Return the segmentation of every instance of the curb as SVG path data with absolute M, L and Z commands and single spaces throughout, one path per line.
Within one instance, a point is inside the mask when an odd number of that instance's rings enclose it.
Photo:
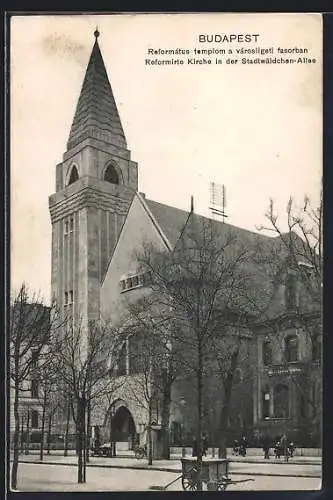
M 238 459 L 230 459 L 230 463 L 234 463 L 255 464 L 269 464 L 284 465 L 288 464 L 293 465 L 300 465 L 298 466 L 307 465 L 317 465 L 321 466 L 322 465 L 322 461 L 308 461 L 292 460 L 287 462 L 283 460 L 279 461 L 272 457 L 272 459 L 265 460 L 263 459 L 257 459 L 259 460 L 251 459 L 244 460 Z
M 314 461 L 315 460 L 310 461 L 290 460 L 287 462 L 283 460 L 277 460 L 273 457 L 267 460 L 261 458 L 255 459 L 238 459 L 233 457 L 229 459 L 229 463 L 246 464 L 265 464 L 284 465 L 288 465 L 305 466 L 309 465 L 318 466 L 322 466 L 322 460 Z M 36 459 L 32 461 L 27 460 L 23 459 L 22 462 L 29 463 L 48 463 L 46 462 L 40 462 Z M 123 459 L 133 458 L 124 455 L 117 455 L 117 459 Z M 107 464 L 96 464 L 101 467 L 110 466 Z M 141 468 L 141 466 L 132 465 L 131 468 Z M 119 468 L 130 468 L 127 466 L 119 465 Z M 110 467 L 118 467 L 118 465 L 111 464 Z M 177 459 L 172 459 L 172 461 L 177 461 L 181 459 Z M 51 462 L 54 464 L 58 464 L 60 462 Z M 166 465 L 166 469 L 161 469 L 162 470 L 170 469 Z M 95 466 L 95 464 L 88 464 L 87 465 Z M 155 470 L 160 470 L 159 468 Z M 174 470 L 173 468 L 169 470 Z
M 92 464 L 88 463 L 86 467 L 97 468 L 105 468 L 124 469 L 139 470 L 156 471 L 176 473 L 180 474 L 182 472 L 181 468 L 173 469 L 166 467 L 161 467 L 142 465 L 144 466 L 128 465 L 129 466 L 121 465 L 99 464 Z M 315 478 L 322 479 L 322 475 L 297 474 L 280 474 L 257 472 L 252 472 L 250 473 L 238 471 L 232 472 L 230 470 L 229 474 L 239 476 L 258 476 L 281 477 L 310 478 Z M 25 460 L 19 460 L 19 463 L 43 465 L 57 465 L 77 467 L 77 464 L 73 463 L 65 462 L 60 463 L 58 462 L 45 462 Z

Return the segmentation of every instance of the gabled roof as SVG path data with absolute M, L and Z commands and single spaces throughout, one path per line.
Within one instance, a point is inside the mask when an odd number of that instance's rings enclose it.
M 88 137 L 92 137 L 99 138 L 106 142 L 127 148 L 126 140 L 113 94 L 97 39 L 100 34 L 96 30 L 95 35 L 96 39 L 92 51 L 86 72 L 76 109 L 67 145 L 68 149 L 75 146 L 80 142 Z
M 249 250 L 249 259 L 246 259 L 242 265 L 245 273 L 251 278 L 253 287 L 252 293 L 256 294 L 257 301 L 256 306 L 256 311 L 252 311 L 253 315 L 257 315 L 260 311 L 266 319 L 276 317 L 285 311 L 283 292 L 280 287 L 280 281 L 284 277 L 278 275 L 276 285 L 273 281 L 276 272 L 280 272 L 277 266 L 276 257 L 284 270 L 288 253 L 286 247 L 282 244 L 280 236 L 276 237 L 269 236 L 208 218 L 193 212 L 189 212 L 151 200 L 144 200 L 160 229 L 166 236 L 174 250 L 178 244 L 184 244 L 193 233 L 201 234 L 207 222 L 212 229 L 215 237 L 222 244 L 227 243 L 230 252 L 237 254 Z M 230 245 L 226 242 L 230 240 Z
M 231 231 L 240 240 L 248 243 L 257 241 L 259 240 L 264 243 L 272 242 L 275 238 L 269 237 L 265 235 L 252 232 L 252 231 L 225 223 L 225 224 L 218 220 L 213 220 L 201 215 L 191 212 L 186 211 L 167 205 L 145 198 L 145 201 L 152 213 L 163 232 L 164 232 L 173 246 L 175 246 L 184 229 L 188 219 L 193 223 L 201 223 L 205 221 L 210 221 L 217 233 L 223 234 Z
M 189 215 L 189 212 L 170 206 L 151 200 L 145 198 L 145 201 L 153 215 L 156 221 L 159 225 L 161 229 L 165 234 L 173 247 L 175 246 L 183 230 Z

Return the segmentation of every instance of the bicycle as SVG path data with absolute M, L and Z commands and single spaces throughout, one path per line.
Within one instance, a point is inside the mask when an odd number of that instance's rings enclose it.
M 135 458 L 140 459 L 147 457 L 147 449 L 146 445 L 142 446 L 138 446 L 134 449 L 135 457 Z

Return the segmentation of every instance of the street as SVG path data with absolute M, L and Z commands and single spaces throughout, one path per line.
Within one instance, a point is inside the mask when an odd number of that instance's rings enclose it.
M 179 473 L 151 470 L 137 470 L 124 468 L 92 467 L 87 468 L 87 483 L 77 485 L 77 470 L 74 466 L 19 463 L 18 486 L 18 491 L 145 491 L 154 486 L 162 486 L 167 484 L 178 477 Z M 238 471 L 242 475 L 232 474 L 231 478 L 235 480 L 240 479 L 255 479 L 253 481 L 231 485 L 228 490 L 306 490 L 320 490 L 321 482 L 320 477 L 299 477 L 260 475 L 245 474 L 249 468 L 254 474 L 260 472 L 275 475 L 278 468 L 279 474 L 285 473 L 281 470 L 285 465 L 267 464 L 264 470 L 262 463 L 255 467 L 251 464 L 232 464 L 231 471 Z M 169 487 L 168 491 L 180 491 L 183 489 L 180 480 Z M 304 471 L 303 467 L 313 468 L 317 466 L 297 466 L 292 465 L 289 474 L 297 468 L 296 474 L 300 468 Z

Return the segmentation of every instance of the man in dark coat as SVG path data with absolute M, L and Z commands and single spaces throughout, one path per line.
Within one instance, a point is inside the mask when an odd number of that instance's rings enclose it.
M 206 434 L 204 433 L 202 437 L 202 455 L 205 456 L 206 456 L 208 448 L 208 442 Z
M 266 434 L 263 438 L 263 443 L 264 459 L 268 459 L 270 458 L 269 456 L 270 444 L 270 439 Z
M 246 456 L 247 444 L 247 440 L 245 436 L 246 435 L 243 435 L 240 440 L 240 455 L 244 457 Z

